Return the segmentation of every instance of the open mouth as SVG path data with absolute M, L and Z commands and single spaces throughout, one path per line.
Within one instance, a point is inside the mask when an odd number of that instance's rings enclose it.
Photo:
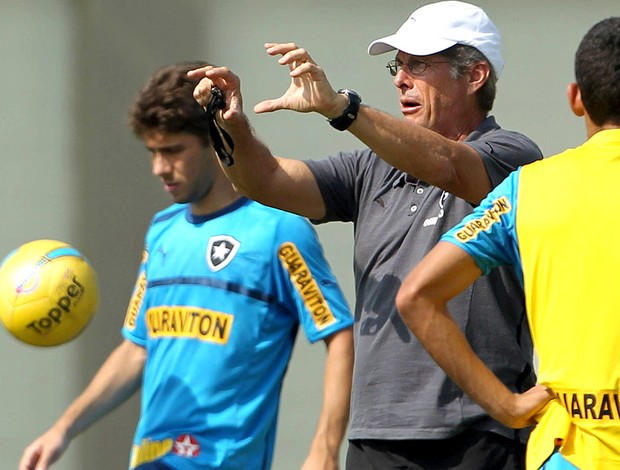
M 402 97 L 400 101 L 401 111 L 404 114 L 409 114 L 417 112 L 421 109 L 421 103 L 414 99 L 407 97 Z

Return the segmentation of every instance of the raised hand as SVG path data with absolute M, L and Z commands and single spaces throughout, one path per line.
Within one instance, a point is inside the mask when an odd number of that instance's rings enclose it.
M 243 118 L 243 104 L 239 77 L 226 67 L 207 66 L 201 68 L 192 70 L 188 72 L 188 77 L 196 79 L 200 79 L 200 81 L 194 90 L 193 95 L 199 104 L 206 108 L 211 97 L 211 90 L 214 86 L 220 89 L 223 94 L 225 103 L 221 111 L 221 117 L 225 123 L 230 123 Z
M 304 113 L 311 112 L 317 112 L 329 118 L 339 116 L 346 106 L 347 98 L 337 94 L 329 82 L 323 69 L 315 63 L 306 50 L 293 43 L 266 43 L 265 47 L 268 54 L 272 56 L 280 55 L 278 64 L 288 66 L 290 71 L 291 83 L 289 87 L 281 97 L 260 102 L 253 108 L 256 113 L 272 112 L 277 110 L 286 109 Z

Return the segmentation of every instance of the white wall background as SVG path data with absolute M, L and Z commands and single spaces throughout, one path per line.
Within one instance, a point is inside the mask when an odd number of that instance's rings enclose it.
M 128 131 L 124 120 L 133 96 L 154 69 L 171 62 L 198 58 L 229 66 L 242 77 L 246 109 L 259 133 L 276 154 L 305 158 L 321 157 L 340 149 L 358 147 L 358 142 L 346 133 L 335 132 L 319 117 L 282 112 L 257 117 L 251 110 L 255 102 L 280 95 L 288 85 L 287 73 L 262 51 L 264 41 L 294 41 L 304 46 L 326 70 L 335 88 L 348 87 L 360 92 L 366 102 L 396 114 L 396 95 L 384 65 L 391 56 L 368 57 L 366 49 L 371 40 L 393 32 L 422 1 L 317 0 L 313 1 L 157 0 L 2 0 L 0 7 L 0 149 L 0 174 L 3 178 L 0 194 L 0 258 L 22 243 L 36 238 L 57 238 L 72 243 L 86 254 L 99 274 L 103 301 L 99 312 L 84 333 L 72 343 L 51 349 L 38 349 L 20 343 L 0 329 L 0 468 L 16 468 L 23 447 L 47 428 L 87 382 L 120 338 L 119 330 L 139 260 L 143 234 L 152 213 L 168 204 L 158 181 L 151 177 L 146 152 Z M 572 80 L 572 56 L 581 36 L 599 19 L 620 14 L 617 0 L 576 1 L 482 0 L 477 3 L 487 10 L 502 33 L 506 63 L 494 112 L 502 126 L 519 130 L 534 138 L 548 156 L 584 139 L 583 123 L 571 116 L 565 99 L 566 84 Z M 303 460 L 320 405 L 323 346 L 309 346 L 301 335 L 285 382 L 274 470 L 297 469 Z M 70 470 L 124 469 L 138 409 L 138 399 L 133 399 L 76 439 L 56 468 Z M 351 273 L 351 226 L 333 224 L 318 228 L 329 259 L 350 300 L 354 301 Z

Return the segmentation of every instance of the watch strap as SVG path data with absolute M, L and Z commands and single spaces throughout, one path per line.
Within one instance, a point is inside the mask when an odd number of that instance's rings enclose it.
M 333 119 L 328 119 L 329 124 L 336 129 L 342 131 L 347 129 L 357 117 L 360 105 L 362 101 L 361 96 L 357 93 L 351 90 L 345 89 L 341 89 L 336 92 L 347 96 L 349 103 L 341 115 Z

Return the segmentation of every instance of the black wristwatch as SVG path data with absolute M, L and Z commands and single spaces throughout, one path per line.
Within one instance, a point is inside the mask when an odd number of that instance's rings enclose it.
M 346 130 L 357 117 L 359 109 L 362 99 L 360 95 L 354 91 L 347 89 L 341 89 L 336 92 L 342 94 L 348 97 L 349 102 L 343 113 L 335 119 L 328 119 L 329 124 L 336 129 L 342 131 Z

